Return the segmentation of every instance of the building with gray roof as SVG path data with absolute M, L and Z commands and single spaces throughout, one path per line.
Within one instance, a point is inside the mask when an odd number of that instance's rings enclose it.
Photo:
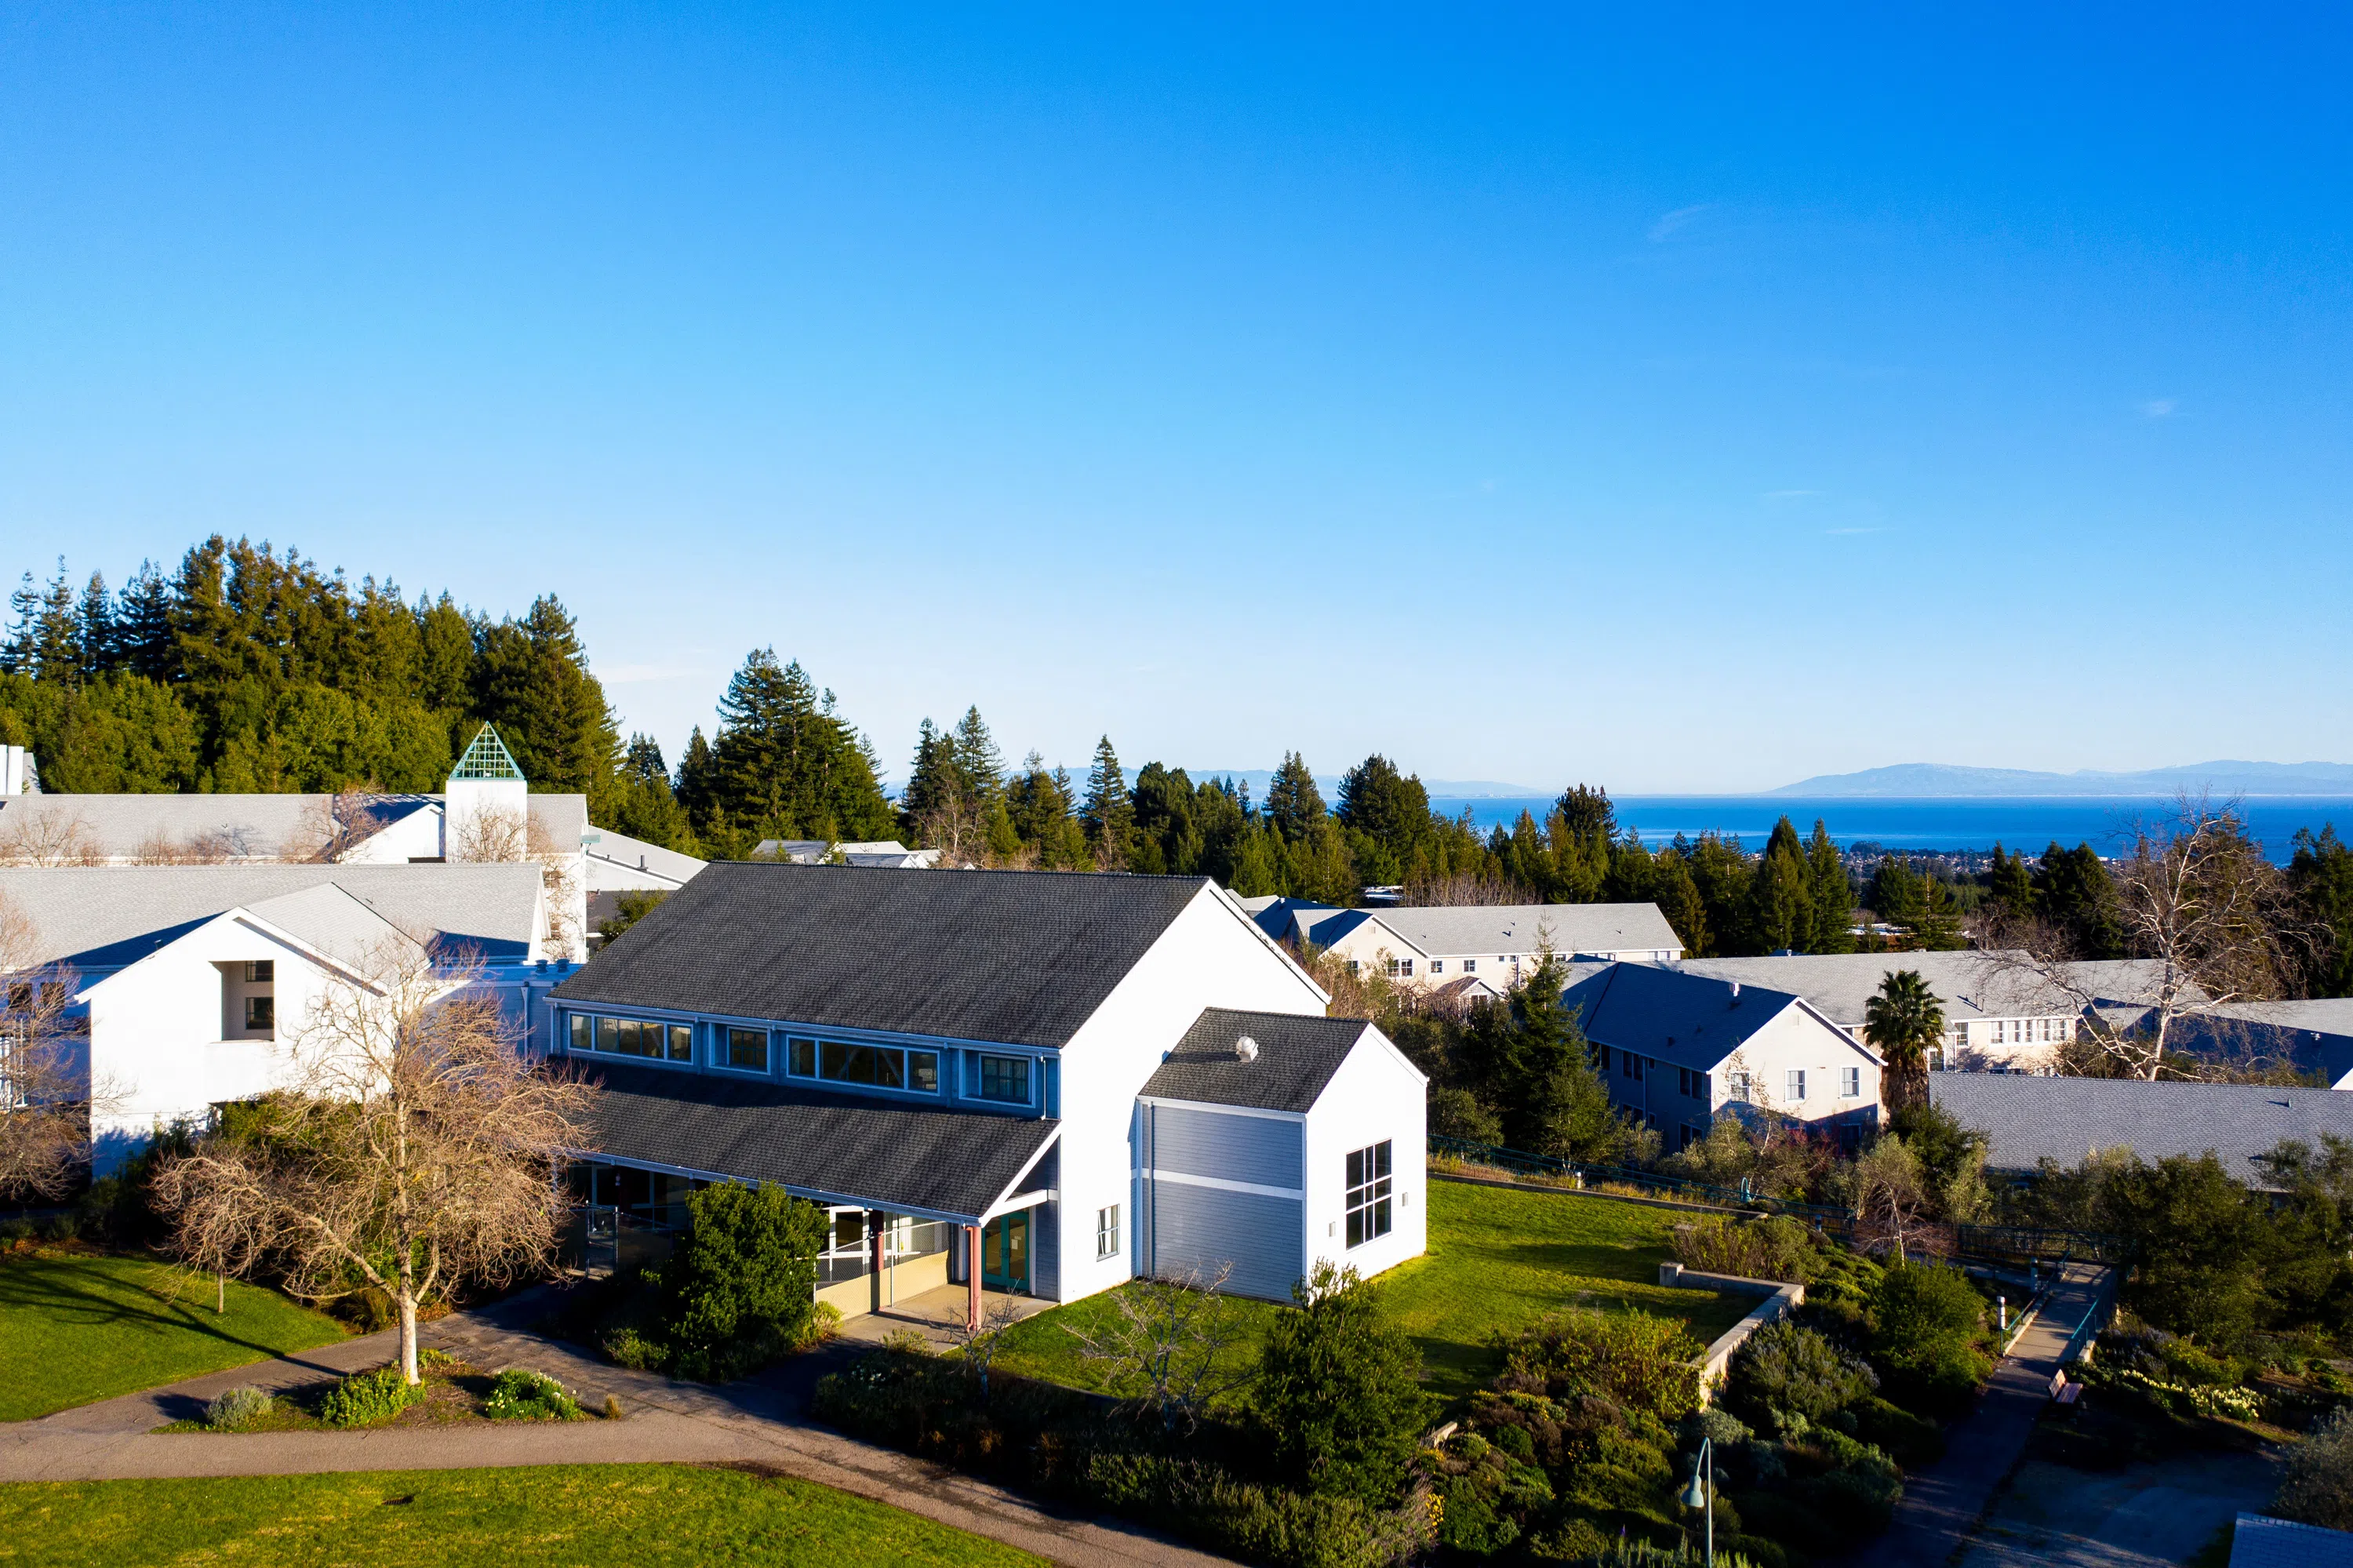
M 2318 1149 L 2325 1136 L 2353 1140 L 2353 1096 L 2330 1090 L 2253 1085 L 1969 1074 L 1935 1074 L 1930 1078 L 1932 1101 L 1965 1125 L 1989 1135 L 1989 1168 L 2030 1172 L 2046 1160 L 2066 1168 L 2080 1164 L 2087 1156 L 2128 1151 L 2147 1161 L 2213 1152 L 2232 1176 L 2256 1188 L 2274 1185 L 2264 1158 L 2284 1140 Z

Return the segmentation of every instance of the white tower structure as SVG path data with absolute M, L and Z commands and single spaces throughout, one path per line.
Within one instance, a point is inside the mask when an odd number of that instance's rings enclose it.
M 527 850 L 528 786 L 525 778 L 491 726 L 485 723 L 467 748 L 446 783 L 442 852 L 448 861 L 513 861 L 522 859 Z

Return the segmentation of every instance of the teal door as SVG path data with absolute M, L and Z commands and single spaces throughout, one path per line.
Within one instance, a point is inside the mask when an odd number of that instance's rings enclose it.
M 991 1220 L 984 1226 L 982 1243 L 984 1286 L 1010 1292 L 1027 1293 L 1029 1288 L 1029 1211 L 1021 1211 Z

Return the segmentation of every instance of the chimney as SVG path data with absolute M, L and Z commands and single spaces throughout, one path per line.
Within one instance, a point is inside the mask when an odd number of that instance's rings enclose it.
M 1234 1049 L 1235 1055 L 1238 1060 L 1244 1063 L 1255 1062 L 1259 1054 L 1259 1046 L 1257 1041 L 1247 1035 L 1243 1035 L 1238 1041 Z

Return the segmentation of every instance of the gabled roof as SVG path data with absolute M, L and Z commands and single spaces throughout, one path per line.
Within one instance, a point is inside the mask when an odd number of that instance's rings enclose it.
M 1179 916 L 1199 896 L 1223 897 L 1207 879 L 1031 872 L 899 872 L 848 866 L 714 862 L 552 993 L 561 1001 L 696 1012 L 765 1020 L 1050 1047 L 1065 1044 Z
M 1359 1042 L 1377 1030 L 1362 1020 L 1210 1008 L 1204 1011 L 1140 1091 L 1143 1097 L 1303 1114 L 1311 1108 Z M 1246 1062 L 1237 1055 L 1237 1045 L 1245 1036 L 1256 1044 L 1255 1058 Z
M 103 862 L 161 861 L 171 855 L 237 862 L 309 862 L 326 842 L 338 796 L 315 793 L 188 794 L 47 794 L 0 797 L 0 861 L 26 862 L 33 851 L 47 864 L 76 863 L 79 856 Z M 527 807 L 533 825 L 554 846 L 576 846 L 588 828 L 585 795 L 532 794 Z M 364 798 L 379 830 L 444 804 L 438 794 L 376 794 Z
M 2073 1015 L 2082 1005 L 2071 993 L 1994 956 L 1976 951 L 1922 951 L 1685 959 L 1678 966 L 1687 972 L 1799 994 L 1841 1025 L 1861 1026 L 1866 1005 L 1889 973 L 1906 969 L 1919 973 L 1943 1006 L 1948 1023 L 1978 1019 Z M 2107 999 L 2134 994 L 2148 983 L 2148 960 L 2122 960 L 2067 965 L 2074 982 L 2094 997 Z
M 1386 907 L 1371 910 L 1299 910 L 1293 918 L 1303 939 L 1326 948 L 1372 923 L 1422 954 L 1432 956 L 1533 956 L 1546 941 L 1564 958 L 1579 954 L 1680 952 L 1683 943 L 1653 903 L 1475 906 Z
M 2158 1082 L 1957 1072 L 1929 1074 L 1931 1099 L 1966 1126 L 1989 1135 L 1989 1165 L 2000 1170 L 2031 1170 L 2046 1157 L 2071 1168 L 2094 1151 L 2128 1149 L 2149 1163 L 2169 1156 L 2214 1152 L 2232 1177 L 2255 1186 L 2273 1185 L 2270 1171 L 2257 1160 L 2283 1140 L 2301 1141 L 2316 1150 L 2325 1133 L 2353 1140 L 2353 1092 L 2256 1085 Z
M 1795 1008 L 1838 1043 L 1875 1063 L 1879 1060 L 1794 994 L 1684 972 L 1673 968 L 1620 961 L 1567 988 L 1565 998 L 1578 1013 L 1584 1034 L 1594 1043 L 1687 1068 L 1712 1071 L 1766 1026 Z
M 681 885 L 700 873 L 709 863 L 702 859 L 607 829 L 591 827 L 586 834 L 585 853 L 592 862 L 601 861 L 633 874 L 647 874 L 665 881 Z
M 754 1182 L 778 1183 L 811 1194 L 976 1223 L 1056 1135 L 1058 1121 L 885 1103 L 793 1084 L 729 1078 L 573 1058 L 605 1091 L 592 1101 L 586 1153 Z
M 2300 1522 L 2244 1512 L 2237 1513 L 2227 1568 L 2353 1568 L 2353 1533 Z
M 80 971 L 125 967 L 228 909 L 245 907 L 277 924 L 311 921 L 330 943 L 364 924 L 353 910 L 331 898 L 295 897 L 330 888 L 446 957 L 470 948 L 491 961 L 521 960 L 532 950 L 541 916 L 541 873 L 535 864 L 371 865 L 257 863 L 216 865 L 0 868 L 0 893 L 29 916 L 35 928 L 34 965 L 61 963 Z

